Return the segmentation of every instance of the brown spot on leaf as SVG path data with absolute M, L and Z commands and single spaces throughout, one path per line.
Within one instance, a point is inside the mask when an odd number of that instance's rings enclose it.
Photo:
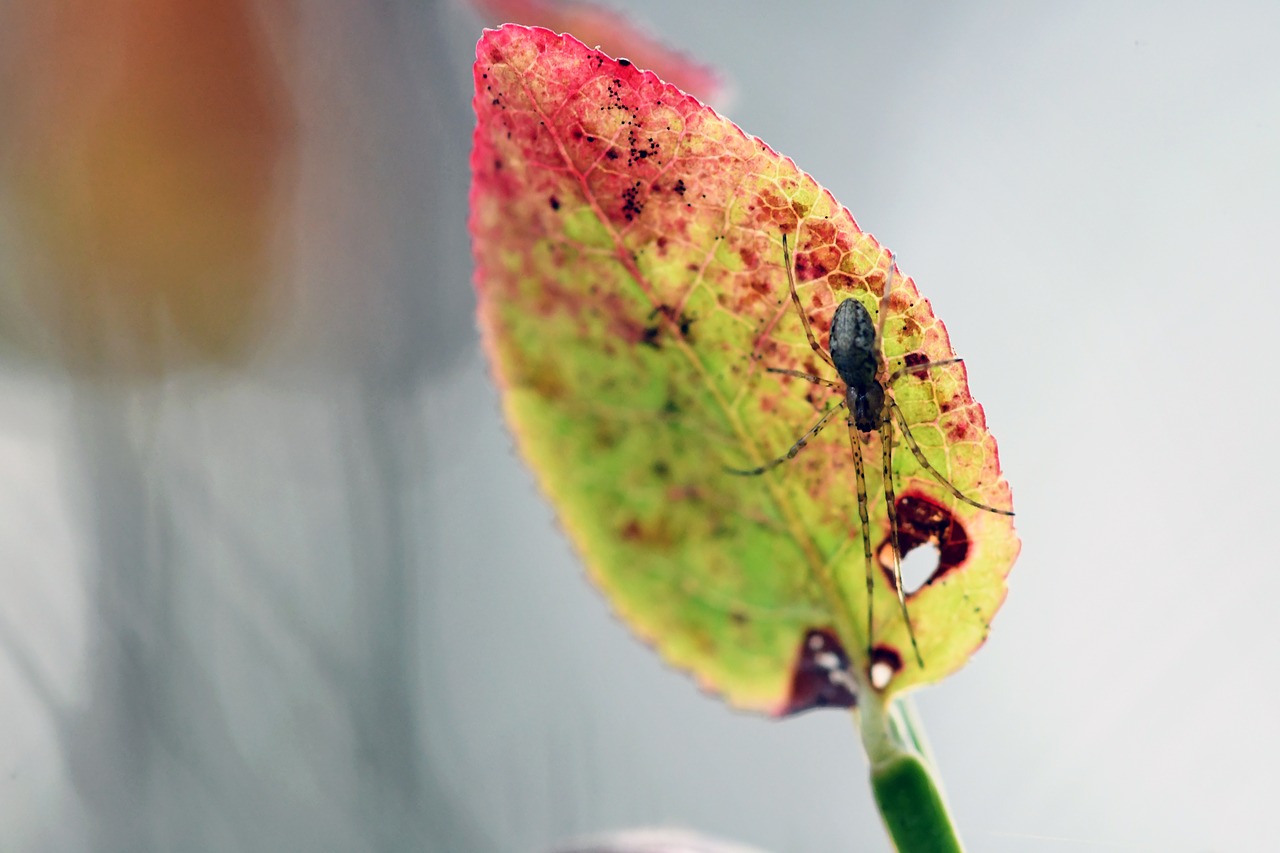
M 855 278 L 845 272 L 834 271 L 828 274 L 827 281 L 829 286 L 835 291 L 846 290 L 851 290 L 855 288 Z
M 675 538 L 671 530 L 661 518 L 647 522 L 633 518 L 625 522 L 618 530 L 619 535 L 622 540 L 653 550 L 669 550 L 675 543 Z
M 797 278 L 802 281 L 813 280 L 839 268 L 843 255 L 835 246 L 825 245 L 814 248 L 803 255 L 797 255 Z M 801 257 L 804 257 L 805 273 L 801 273 Z
M 822 707 L 850 708 L 856 705 L 856 687 L 849 670 L 849 659 L 835 633 L 828 628 L 810 629 L 800 644 L 792 674 L 790 695 L 779 715 L 787 716 Z
M 756 198 L 756 203 L 762 207 L 776 209 L 785 209 L 788 205 L 788 201 L 782 193 L 775 188 L 771 187 L 765 187 L 758 194 Z
M 798 226 L 800 220 L 796 215 L 792 209 L 775 210 L 771 217 L 773 223 L 775 227 L 780 233 L 793 234 Z
M 664 494 L 667 501 L 672 504 L 682 502 L 694 504 L 699 504 L 704 502 L 707 496 L 705 490 L 698 486 L 686 484 L 687 485 L 674 485 L 667 489 Z
M 903 357 L 903 368 L 911 368 L 929 364 L 929 360 L 924 354 L 917 352 L 911 352 Z M 921 377 L 927 376 L 928 370 L 920 370 L 918 371 L 909 371 L 906 375 L 911 375 Z
M 798 282 L 806 282 L 825 276 L 831 268 L 823 264 L 821 256 L 809 253 L 795 255 L 795 275 Z
M 871 652 L 869 669 L 879 665 L 887 665 L 892 671 L 893 675 L 897 675 L 902 669 L 903 665 L 901 655 L 892 647 L 881 645 L 873 648 Z
M 621 439 L 616 428 L 608 422 L 603 420 L 600 420 L 595 423 L 595 428 L 593 432 L 593 437 L 596 448 L 603 452 L 610 451 L 618 445 Z
M 959 521 L 949 510 L 923 495 L 909 494 L 899 498 L 896 503 L 899 543 L 904 555 L 917 547 L 931 543 L 939 549 L 938 568 L 920 585 L 921 589 L 961 566 L 968 556 L 970 541 L 964 528 Z M 880 562 L 890 585 L 893 586 L 891 554 L 886 550 L 889 546 L 887 542 L 882 547 Z
M 817 220 L 806 223 L 803 238 L 806 245 L 816 244 L 821 245 L 828 245 L 833 244 L 836 238 L 836 227 L 828 220 Z
M 896 334 L 896 338 L 898 342 L 904 344 L 915 339 L 919 336 L 921 331 L 919 325 L 913 320 L 905 317 L 900 328 Z
M 945 426 L 947 439 L 951 442 L 967 441 L 976 437 L 974 426 L 968 418 L 960 417 L 947 419 Z

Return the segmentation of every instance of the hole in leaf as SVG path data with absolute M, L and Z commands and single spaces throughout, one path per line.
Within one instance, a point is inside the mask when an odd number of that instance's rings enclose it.
M 906 594 L 910 595 L 926 584 L 939 568 L 941 555 L 937 546 L 933 543 L 925 543 L 912 549 L 902 556 L 901 568 L 903 587 Z
M 962 524 L 943 506 L 921 495 L 913 494 L 898 498 L 897 507 L 899 545 L 904 553 L 902 560 L 905 592 L 910 595 L 925 585 L 935 582 L 964 563 L 970 550 L 969 538 Z M 893 582 L 891 545 L 886 537 L 877 552 L 877 558 L 891 587 Z M 922 560 L 921 566 L 908 568 L 915 560 Z

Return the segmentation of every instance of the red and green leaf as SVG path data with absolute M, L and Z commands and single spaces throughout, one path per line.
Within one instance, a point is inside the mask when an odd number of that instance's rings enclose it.
M 835 421 L 793 460 L 760 477 L 734 477 L 726 468 L 755 466 L 785 451 L 835 398 L 830 389 L 765 371 L 772 366 L 837 377 L 811 350 L 789 296 L 781 245 L 783 234 L 793 241 L 799 291 L 823 343 L 835 304 L 852 296 L 875 314 L 892 259 L 832 196 L 789 160 L 657 76 L 543 29 L 511 25 L 485 33 L 477 48 L 472 214 L 480 324 L 512 431 L 594 578 L 626 623 L 670 661 L 736 706 L 779 713 L 849 700 L 822 680 L 814 649 L 845 653 L 860 684 L 868 681 L 865 575 L 848 432 Z M 878 658 L 898 667 L 886 694 L 935 681 L 961 666 L 984 641 L 1019 547 L 1010 519 L 960 503 L 900 446 L 893 456 L 902 547 L 929 542 L 941 549 L 940 571 L 908 600 L 925 667 L 916 665 L 886 567 L 889 557 L 878 440 L 867 451 L 872 543 L 879 560 L 871 632 Z M 892 390 L 930 460 L 969 496 L 1005 508 L 1011 499 L 981 407 L 970 397 L 963 365 L 903 377 Z M 883 343 L 889 368 L 952 357 L 947 332 L 910 279 L 896 279 Z

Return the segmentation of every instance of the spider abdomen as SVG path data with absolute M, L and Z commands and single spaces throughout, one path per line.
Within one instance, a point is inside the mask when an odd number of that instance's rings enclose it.
M 840 303 L 833 316 L 829 339 L 829 349 L 832 361 L 844 382 L 852 388 L 865 389 L 875 382 L 878 369 L 878 355 L 876 347 L 876 328 L 866 308 L 856 299 L 850 298 Z
M 832 362 L 847 387 L 846 400 L 853 422 L 857 429 L 864 433 L 877 430 L 884 419 L 884 391 L 877 377 L 880 363 L 877 345 L 877 330 L 866 308 L 857 299 L 849 298 L 840 303 L 833 316 L 829 339 L 829 349 Z

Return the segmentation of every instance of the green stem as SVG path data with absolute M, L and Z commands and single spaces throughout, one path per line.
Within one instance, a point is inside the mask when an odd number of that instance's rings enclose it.
M 886 828 L 899 853 L 963 853 L 963 847 L 946 805 L 941 786 L 930 767 L 932 759 L 922 726 L 909 699 L 899 699 L 886 706 L 883 696 L 874 690 L 864 690 L 860 692 L 858 717 L 863 741 L 870 760 L 872 788 Z

